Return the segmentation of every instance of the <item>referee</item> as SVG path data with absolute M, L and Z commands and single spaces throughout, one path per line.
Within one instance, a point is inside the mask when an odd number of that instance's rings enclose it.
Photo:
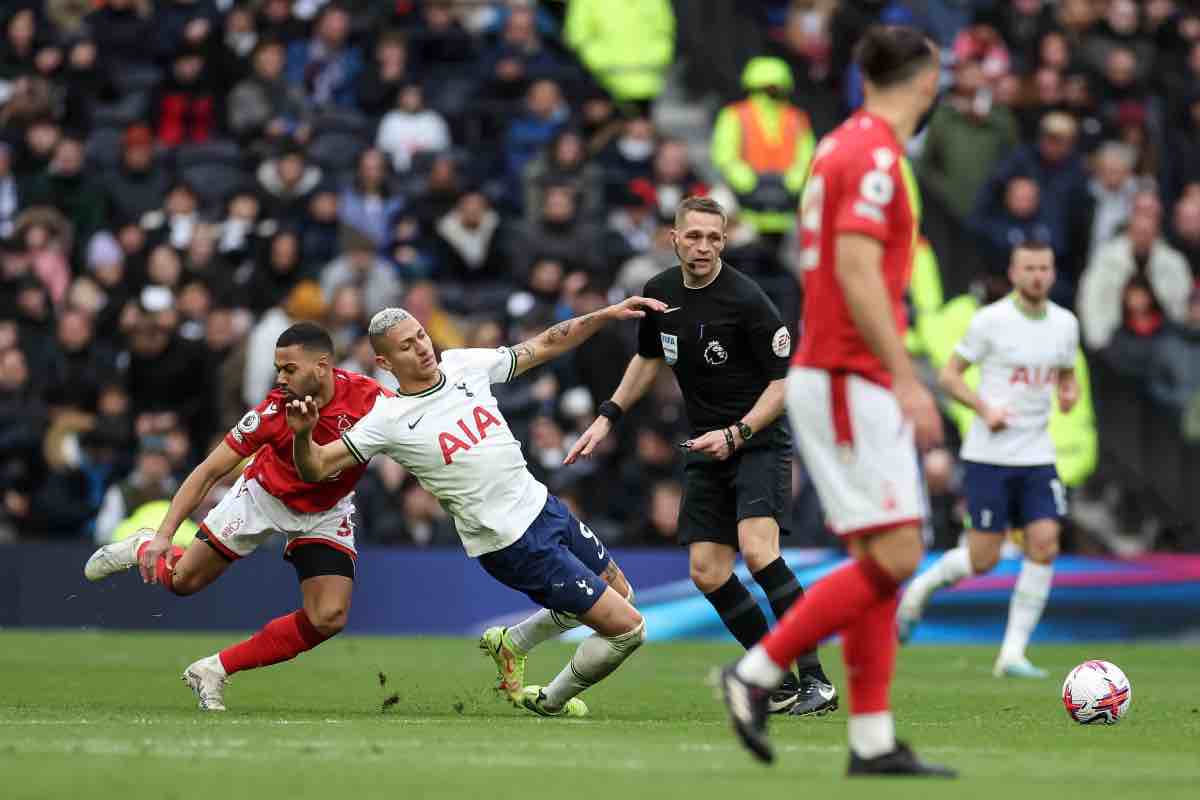
M 778 309 L 755 282 L 720 260 L 726 241 L 726 215 L 720 204 L 706 197 L 688 197 L 677 208 L 672 239 L 681 265 L 658 274 L 647 283 L 642 295 L 667 303 L 665 312 L 648 312 L 640 323 L 638 348 L 612 398 L 599 406 L 599 416 L 571 449 L 565 463 L 590 454 L 623 413 L 647 393 L 664 361 L 673 369 L 686 403 L 692 437 L 686 442 L 685 485 L 678 526 L 680 541 L 688 546 L 690 575 L 736 639 L 748 650 L 768 632 L 768 620 L 754 598 L 733 572 L 738 551 L 779 619 L 804 591 L 780 554 L 780 525 L 791 505 L 791 438 L 784 410 L 784 387 L 792 339 Z M 825 714 L 837 708 L 837 697 L 814 650 L 797 660 L 798 677 L 791 675 L 770 700 L 772 713 Z

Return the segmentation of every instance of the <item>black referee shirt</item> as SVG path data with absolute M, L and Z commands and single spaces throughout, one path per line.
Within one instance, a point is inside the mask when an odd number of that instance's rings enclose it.
M 776 306 L 753 280 L 724 262 L 716 278 L 705 287 L 695 289 L 684 287 L 680 266 L 663 271 L 647 282 L 642 295 L 663 301 L 669 307 L 663 312 L 649 312 L 640 320 L 638 353 L 645 358 L 663 358 L 673 369 L 685 401 L 693 436 L 731 425 L 748 413 L 771 380 L 786 377 L 791 351 L 791 335 Z M 784 415 L 768 428 L 782 427 Z

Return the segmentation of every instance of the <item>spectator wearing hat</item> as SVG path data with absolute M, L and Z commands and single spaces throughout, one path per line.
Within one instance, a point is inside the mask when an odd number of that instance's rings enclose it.
M 815 139 L 807 113 L 789 102 L 794 83 L 790 67 L 782 59 L 760 56 L 750 60 L 743 71 L 741 81 L 746 97 L 723 108 L 717 118 L 712 132 L 711 159 L 723 179 L 737 195 L 743 218 L 764 234 L 778 235 L 794 228 L 799 193 L 814 151 Z
M 436 153 L 448 150 L 452 144 L 449 128 L 444 117 L 438 112 L 425 106 L 423 89 L 419 83 L 407 82 L 399 87 L 395 95 L 395 107 L 385 114 L 380 124 L 376 138 L 376 146 L 388 156 L 396 173 L 407 173 L 415 156 L 422 153 Z
M 117 217 L 127 219 L 139 219 L 145 214 L 159 207 L 170 186 L 170 178 L 166 170 L 155 157 L 155 142 L 151 129 L 143 123 L 136 123 L 125 130 L 122 139 L 122 150 L 119 165 L 106 174 L 103 181 L 109 213 Z

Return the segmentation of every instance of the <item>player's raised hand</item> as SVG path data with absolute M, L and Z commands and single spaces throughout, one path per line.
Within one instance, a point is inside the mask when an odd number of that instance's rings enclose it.
M 304 399 L 291 400 L 286 407 L 286 413 L 287 423 L 294 433 L 303 435 L 309 433 L 316 423 L 319 415 L 315 400 L 310 396 L 306 395 Z
M 895 378 L 893 385 L 893 392 L 904 418 L 912 422 L 914 426 L 916 442 L 920 450 L 925 451 L 942 443 L 944 434 L 941 418 L 931 392 L 915 377 Z
M 611 318 L 619 320 L 635 319 L 644 317 L 647 310 L 661 312 L 668 308 L 667 304 L 659 300 L 638 296 L 632 296 L 617 304 L 608 307 Z
M 578 440 L 574 444 L 562 462 L 567 465 L 572 464 L 581 456 L 586 458 L 590 456 L 595 449 L 611 430 L 612 426 L 610 419 L 604 416 L 598 416 Z

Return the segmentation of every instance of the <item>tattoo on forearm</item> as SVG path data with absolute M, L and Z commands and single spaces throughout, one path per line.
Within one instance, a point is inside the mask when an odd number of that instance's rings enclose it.
M 552 327 L 545 332 L 546 339 L 551 343 L 564 339 L 569 335 L 573 328 L 577 330 L 581 330 L 590 326 L 596 322 L 596 311 L 580 317 L 566 320 Z

